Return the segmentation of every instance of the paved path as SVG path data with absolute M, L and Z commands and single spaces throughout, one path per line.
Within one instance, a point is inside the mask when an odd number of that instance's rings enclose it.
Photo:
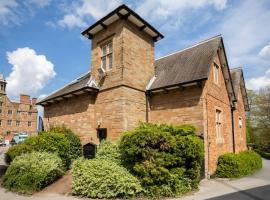
M 250 176 L 235 180 L 231 181 L 227 180 L 205 180 L 201 182 L 199 191 L 177 199 L 171 199 L 174 200 L 201 200 L 205 199 L 212 200 L 270 200 L 270 160 L 264 160 L 264 165 L 263 169 L 257 172 Z M 9 192 L 4 189 L 0 187 L 0 200 L 63 200 L 81 200 L 83 199 L 73 197 L 66 194 L 59 194 L 57 189 L 53 190 L 54 186 L 53 184 L 46 189 L 32 196 L 24 196 Z M 3 159 L 3 155 L 0 151 L 0 167 L 3 166 L 3 162 L 1 160 Z M 60 179 L 59 181 L 68 181 L 64 177 L 62 180 Z M 1 175 L 1 169 L 0 172 Z

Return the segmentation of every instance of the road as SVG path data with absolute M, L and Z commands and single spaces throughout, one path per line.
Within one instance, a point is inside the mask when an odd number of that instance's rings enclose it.
M 257 172 L 250 176 L 230 181 L 230 180 L 213 179 L 211 180 L 203 180 L 200 184 L 200 190 L 192 194 L 189 194 L 183 197 L 171 199 L 172 200 L 222 200 L 270 200 L 270 160 L 263 160 L 263 169 Z M 13 193 L 5 190 L 4 188 L 0 187 L 0 199 L 3 200 L 61 200 L 83 200 L 80 198 L 76 198 L 68 195 L 58 194 L 56 190 L 54 193 L 46 191 L 46 190 L 33 195 L 34 196 L 24 196 Z M 4 173 L 5 168 L 3 160 L 3 153 L 0 149 L 0 176 Z

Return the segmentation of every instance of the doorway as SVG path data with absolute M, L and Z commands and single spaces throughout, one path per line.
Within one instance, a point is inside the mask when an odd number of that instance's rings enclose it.
M 97 131 L 97 136 L 99 140 L 100 143 L 102 140 L 106 140 L 107 136 L 107 128 L 98 128 Z

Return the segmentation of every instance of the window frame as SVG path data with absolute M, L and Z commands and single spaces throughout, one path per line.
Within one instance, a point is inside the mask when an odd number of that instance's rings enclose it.
M 213 75 L 214 83 L 218 85 L 219 85 L 219 70 L 220 66 L 218 64 L 214 63 Z
M 7 120 L 7 124 L 8 126 L 12 126 L 12 120 Z
M 101 56 L 100 58 L 101 62 L 101 66 L 106 72 L 112 70 L 113 66 L 113 44 L 112 40 L 111 40 L 107 42 L 102 44 L 100 47 L 101 51 Z M 105 67 L 104 64 L 104 60 L 105 62 Z
M 222 110 L 218 108 L 216 108 L 215 111 L 215 125 L 216 139 L 217 143 L 224 143 L 224 138 L 222 128 L 223 127 L 222 122 Z
M 20 121 L 18 120 L 16 120 L 16 126 L 20 126 Z
M 32 122 L 30 121 L 28 121 L 28 127 L 32 127 Z

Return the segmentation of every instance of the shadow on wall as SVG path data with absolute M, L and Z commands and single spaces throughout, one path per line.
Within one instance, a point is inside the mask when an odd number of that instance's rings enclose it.
M 44 118 L 49 117 L 55 117 L 60 116 L 73 114 L 86 112 L 89 108 L 89 105 L 94 105 L 95 103 L 96 96 L 91 94 L 82 94 L 84 95 L 75 96 L 71 98 L 66 99 L 55 103 L 51 105 L 46 106 L 44 109 Z
M 237 192 L 232 193 L 216 197 L 210 198 L 208 200 L 246 200 L 269 200 L 270 198 L 270 185 L 264 185 L 266 186 L 262 186 L 246 190 L 240 190 Z M 237 188 L 233 188 L 233 189 L 237 189 L 238 190 Z
M 196 86 L 192 87 L 185 88 L 184 90 L 179 89 L 166 92 L 165 91 L 154 95 L 150 97 L 150 102 L 149 100 L 150 108 L 152 111 L 157 110 L 178 109 L 191 107 L 198 106 L 201 102 L 202 92 L 202 88 L 200 88 Z

